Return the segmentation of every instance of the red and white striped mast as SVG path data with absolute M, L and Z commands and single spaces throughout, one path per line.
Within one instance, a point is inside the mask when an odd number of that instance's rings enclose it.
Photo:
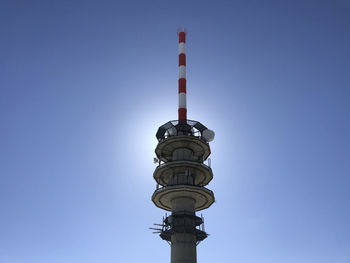
M 178 88 L 179 98 L 178 115 L 178 119 L 180 123 L 186 123 L 187 117 L 186 95 L 186 59 L 185 48 L 186 36 L 186 32 L 182 31 L 180 31 L 179 33 L 178 31 L 179 43 L 179 73 Z

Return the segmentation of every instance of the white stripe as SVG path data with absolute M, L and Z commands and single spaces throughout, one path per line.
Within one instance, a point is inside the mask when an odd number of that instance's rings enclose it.
M 181 54 L 181 53 L 185 54 L 185 44 L 186 43 L 183 42 L 179 43 L 179 54 Z
M 182 65 L 183 66 L 179 66 L 179 78 L 186 78 L 186 67 Z
M 179 108 L 185 108 L 186 110 L 186 93 L 179 93 Z

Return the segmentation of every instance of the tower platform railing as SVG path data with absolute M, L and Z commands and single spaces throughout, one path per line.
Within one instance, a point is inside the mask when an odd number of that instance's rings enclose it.
M 203 161 L 199 160 L 189 160 L 185 159 L 183 160 L 171 160 L 166 162 L 159 160 L 158 159 L 158 164 L 157 168 L 164 167 L 164 166 L 178 162 L 180 163 L 181 162 L 191 162 L 197 164 L 198 164 L 205 167 L 206 168 L 211 168 L 211 165 L 206 165 L 208 164 L 203 163 Z M 209 164 L 209 161 L 208 162 Z
M 207 142 L 209 141 L 204 138 L 203 133 L 205 130 L 208 130 L 206 126 L 199 122 L 194 120 L 188 120 L 185 122 L 179 122 L 178 120 L 174 120 L 166 123 L 159 127 L 159 128 L 156 135 L 158 142 L 162 142 L 168 138 L 178 136 L 190 136 L 198 138 L 202 140 L 204 141 L 202 142 L 209 143 Z

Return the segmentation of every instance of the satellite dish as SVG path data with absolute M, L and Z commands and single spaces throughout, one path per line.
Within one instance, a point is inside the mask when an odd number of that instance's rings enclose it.
M 215 136 L 215 135 L 214 131 L 213 131 L 209 129 L 205 129 L 202 133 L 202 137 L 208 142 L 214 141 L 213 140 Z

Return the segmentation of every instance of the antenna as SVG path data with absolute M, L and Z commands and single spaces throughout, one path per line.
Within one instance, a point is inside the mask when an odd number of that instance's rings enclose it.
M 185 47 L 186 37 L 186 33 L 183 29 L 183 31 L 178 32 L 179 42 L 179 70 L 178 89 L 179 97 L 178 114 L 178 118 L 179 122 L 186 122 L 187 118 L 187 114 L 186 95 L 186 60 Z

